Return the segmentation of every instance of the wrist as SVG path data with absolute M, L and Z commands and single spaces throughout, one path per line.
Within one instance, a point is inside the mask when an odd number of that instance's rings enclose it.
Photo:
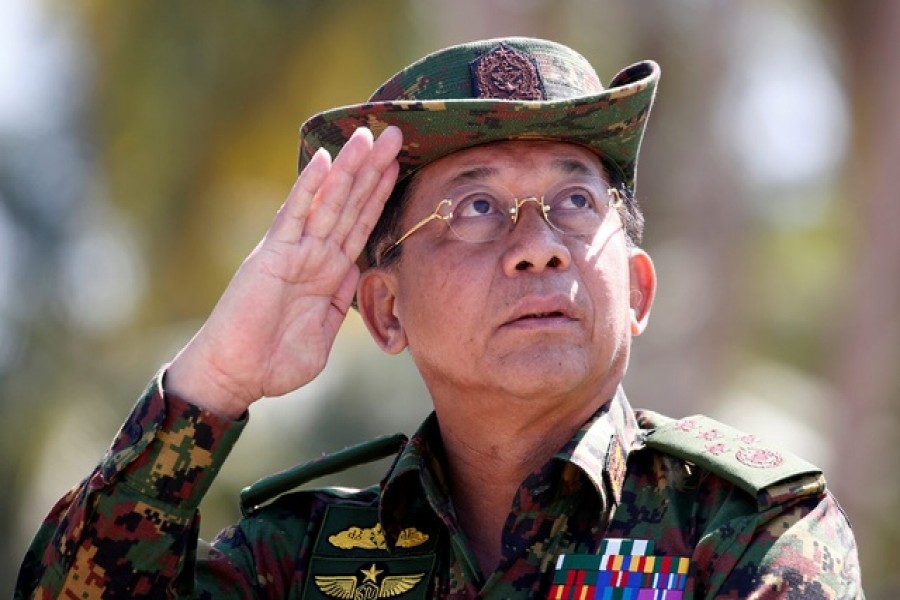
M 234 420 L 239 419 L 257 398 L 236 388 L 219 370 L 209 365 L 200 365 L 195 363 L 187 352 L 181 352 L 165 370 L 165 390 L 176 395 L 185 401 L 211 413 Z

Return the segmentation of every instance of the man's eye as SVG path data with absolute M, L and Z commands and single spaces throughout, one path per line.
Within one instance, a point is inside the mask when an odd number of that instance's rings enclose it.
M 594 209 L 594 203 L 592 197 L 587 191 L 574 189 L 576 190 L 569 190 L 559 195 L 554 203 L 554 208 L 565 210 L 577 210 Z
M 458 206 L 454 211 L 455 216 L 465 218 L 489 216 L 499 213 L 496 200 L 489 196 L 471 196 L 460 202 Z
M 569 202 L 575 207 L 580 208 L 584 208 L 589 205 L 589 201 L 587 196 L 583 194 L 573 194 L 568 197 Z

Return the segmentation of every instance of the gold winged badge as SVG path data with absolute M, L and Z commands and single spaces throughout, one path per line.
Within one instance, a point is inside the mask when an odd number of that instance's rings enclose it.
M 315 576 L 315 582 L 320 591 L 330 597 L 345 600 L 370 600 L 395 597 L 412 590 L 424 577 L 424 573 L 404 575 L 387 575 L 378 580 L 384 569 L 379 570 L 374 563 L 367 569 L 359 569 L 362 576 L 362 582 L 356 575 Z

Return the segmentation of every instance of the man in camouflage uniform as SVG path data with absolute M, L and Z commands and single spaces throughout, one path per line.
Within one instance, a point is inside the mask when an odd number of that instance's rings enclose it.
M 632 409 L 621 388 L 632 338 L 645 328 L 657 283 L 651 260 L 638 246 L 643 222 L 633 196 L 638 150 L 660 74 L 655 62 L 640 62 L 618 73 L 605 90 L 587 61 L 567 47 L 540 40 L 509 37 L 453 47 L 430 55 L 393 76 L 366 104 L 335 109 L 312 117 L 301 129 L 300 176 L 265 238 L 245 261 L 201 331 L 152 382 L 95 471 L 56 505 L 39 531 L 21 569 L 15 597 L 518 598 L 862 598 L 856 546 L 846 518 L 814 466 L 704 417 L 676 420 Z M 244 518 L 208 545 L 198 541 L 198 505 L 248 419 L 247 407 L 261 397 L 281 395 L 312 381 L 324 365 L 338 329 L 354 300 L 375 341 L 388 353 L 411 352 L 436 409 L 410 440 L 394 436 L 339 453 L 249 488 L 243 499 Z M 357 461 L 398 453 L 382 484 L 360 491 L 325 489 L 283 494 L 305 480 Z

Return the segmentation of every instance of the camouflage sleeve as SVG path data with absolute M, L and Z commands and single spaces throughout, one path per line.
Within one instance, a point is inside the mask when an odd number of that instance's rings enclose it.
M 695 556 L 707 554 L 700 562 L 707 571 L 700 576 L 709 586 L 707 590 L 698 590 L 697 598 L 793 598 L 864 599 L 856 544 L 848 520 L 835 499 L 826 491 L 783 504 L 777 503 L 756 515 L 737 520 L 720 529 L 717 534 L 701 543 Z
M 163 391 L 158 377 L 137 403 L 106 454 L 90 475 L 57 503 L 39 529 L 21 567 L 14 598 L 177 597 L 192 595 L 199 521 L 198 506 L 247 421 L 234 422 L 209 413 Z

